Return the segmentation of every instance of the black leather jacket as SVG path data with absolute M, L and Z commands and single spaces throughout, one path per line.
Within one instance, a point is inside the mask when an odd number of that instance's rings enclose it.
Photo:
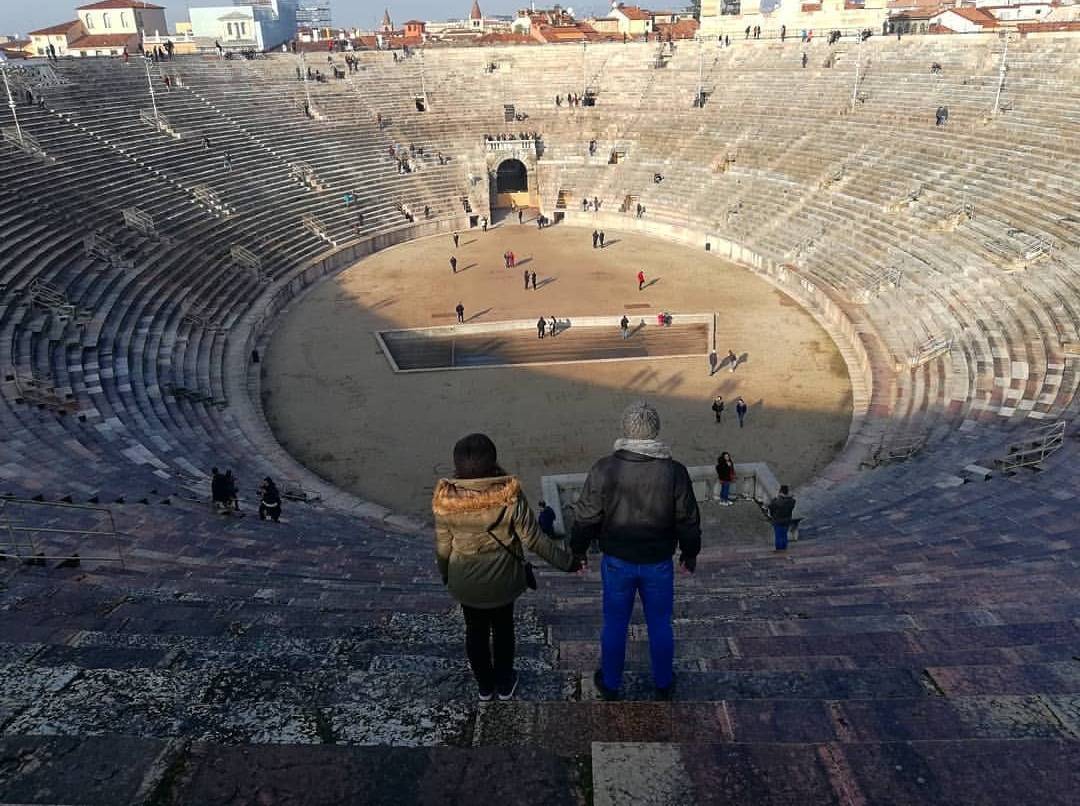
M 592 538 L 598 537 L 603 552 L 628 562 L 643 564 L 657 563 L 670 558 L 677 548 L 684 559 L 696 557 L 701 547 L 700 514 L 686 466 L 674 460 L 647 456 L 623 450 L 619 450 L 595 463 L 589 473 L 579 498 L 574 507 L 574 521 L 571 545 L 574 555 L 584 555 Z

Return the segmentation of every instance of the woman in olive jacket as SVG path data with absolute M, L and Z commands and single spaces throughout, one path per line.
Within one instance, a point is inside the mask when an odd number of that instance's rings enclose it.
M 573 570 L 574 559 L 565 543 L 551 540 L 541 532 L 517 478 L 506 474 L 498 465 L 495 445 L 485 434 L 471 434 L 459 440 L 454 449 L 455 479 L 440 479 L 433 494 L 438 568 L 451 595 L 462 605 L 466 626 L 466 651 L 478 685 L 480 701 L 490 701 L 496 693 L 501 701 L 511 699 L 518 683 L 514 667 L 514 638 L 513 607 L 515 599 L 526 590 L 525 547 L 559 570 Z

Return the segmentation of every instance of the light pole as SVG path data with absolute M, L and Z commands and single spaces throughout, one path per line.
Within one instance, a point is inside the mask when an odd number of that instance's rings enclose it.
M 863 40 L 860 32 L 858 47 L 856 53 L 856 63 L 855 76 L 851 104 L 852 111 L 853 111 L 858 99 L 858 90 L 860 77 L 861 57 L 861 52 Z
M 583 82 L 582 99 L 584 99 L 587 92 L 588 83 L 586 62 L 587 44 L 587 40 L 582 42 L 583 47 L 582 56 L 582 78 Z
M 704 58 L 703 45 L 703 41 L 700 37 L 698 40 L 699 48 L 699 67 L 697 91 L 697 97 L 696 101 L 699 108 L 703 108 L 704 104 L 703 91 L 703 64 Z
M 1004 35 L 1004 46 L 999 71 L 999 81 L 995 97 L 993 109 L 991 115 L 995 116 L 999 113 L 1000 100 L 1001 94 L 1004 86 L 1007 69 L 1007 53 L 1009 41 L 1009 36 L 1007 32 Z
M 313 110 L 308 82 L 305 55 L 305 51 L 300 51 L 299 55 L 299 59 L 301 66 L 300 71 L 305 93 L 308 113 L 309 117 L 313 116 Z
M 12 95 L 7 73 L 7 60 L 5 59 L 0 62 L 0 70 L 3 74 L 4 83 L 8 101 L 8 105 L 12 115 L 15 124 L 16 134 L 20 144 L 24 143 L 17 115 L 17 107 Z
M 144 63 L 148 84 L 149 91 L 152 104 L 155 126 L 160 129 L 161 127 L 156 104 L 156 97 L 149 68 L 151 58 L 144 56 Z

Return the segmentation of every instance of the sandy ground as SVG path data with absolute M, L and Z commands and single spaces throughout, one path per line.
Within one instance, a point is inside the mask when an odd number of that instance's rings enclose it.
M 768 461 L 781 481 L 797 486 L 819 472 L 842 448 L 851 420 L 851 390 L 845 366 L 829 336 L 793 301 L 747 271 L 699 251 L 634 234 L 608 232 L 605 250 L 592 250 L 590 231 L 561 225 L 542 230 L 513 224 L 463 233 L 456 251 L 448 235 L 416 241 L 374 255 L 315 288 L 282 317 L 263 362 L 263 395 L 270 424 L 281 443 L 307 467 L 349 491 L 403 513 L 427 519 L 434 480 L 451 472 L 451 447 L 463 434 L 481 430 L 495 439 L 504 468 L 521 476 L 532 502 L 539 497 L 541 475 L 584 471 L 612 447 L 623 406 L 643 396 L 656 405 L 663 421 L 662 437 L 671 444 L 676 457 L 689 465 L 713 464 L 719 451 L 729 450 L 736 461 Z M 494 368 L 395 375 L 377 346 L 373 331 L 453 323 L 459 300 L 473 321 L 600 315 L 655 320 L 656 312 L 719 312 L 717 348 L 722 357 L 730 349 L 747 358 L 734 374 L 724 369 L 710 377 L 707 359 L 663 358 L 616 362 Z M 723 424 L 716 424 L 709 406 L 717 393 L 729 402 Z M 738 394 L 750 405 L 745 428 L 739 430 L 733 410 Z M 522 269 L 537 271 L 539 290 L 523 290 Z M 513 249 L 519 268 L 504 270 L 502 253 Z M 639 293 L 635 277 L 640 268 L 654 284 Z M 450 273 L 449 255 L 457 255 L 459 274 Z

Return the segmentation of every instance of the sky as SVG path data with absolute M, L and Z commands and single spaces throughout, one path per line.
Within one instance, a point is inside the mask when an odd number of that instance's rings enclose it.
M 374 28 L 381 20 L 384 8 L 388 6 L 395 24 L 411 18 L 430 19 L 464 18 L 468 15 L 472 0 L 330 0 L 335 25 Z M 76 18 L 74 8 L 93 0 L 0 0 L 0 34 L 23 33 Z M 479 0 L 484 14 L 500 14 L 511 15 L 520 7 L 527 5 L 527 0 Z M 187 19 L 187 0 L 154 0 L 157 4 L 165 7 L 170 26 L 176 21 Z M 578 17 L 605 10 L 610 5 L 604 0 L 590 0 L 580 3 L 562 0 L 561 5 L 574 9 Z M 189 5 L 232 5 L 231 0 L 194 0 Z M 554 4 L 554 0 L 537 2 L 537 6 L 548 7 Z

